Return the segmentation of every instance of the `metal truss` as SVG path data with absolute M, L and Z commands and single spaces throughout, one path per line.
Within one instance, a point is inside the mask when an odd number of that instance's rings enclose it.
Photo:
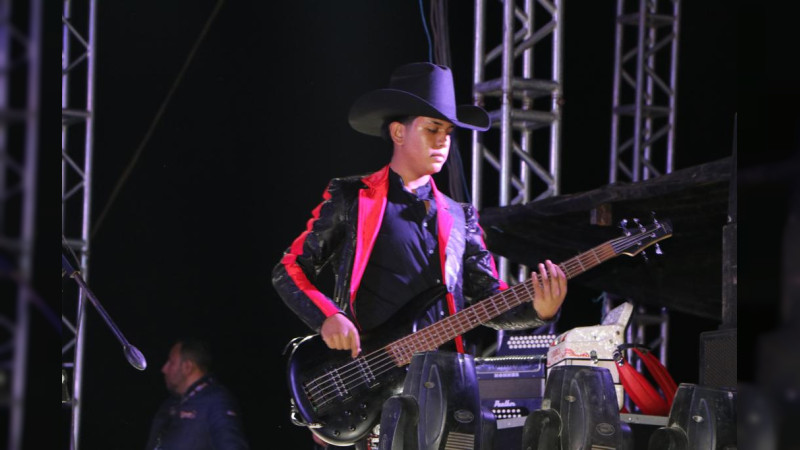
M 508 0 L 497 2 L 502 5 L 502 34 L 496 44 L 485 32 L 485 21 L 488 13 L 485 0 L 476 0 L 475 7 L 474 85 L 473 89 L 474 103 L 487 108 L 494 127 L 484 134 L 472 132 L 472 202 L 479 210 L 484 206 L 505 206 L 524 203 L 560 194 L 560 131 L 562 84 L 562 41 L 563 1 L 533 0 Z M 499 257 L 498 268 L 502 279 L 509 281 L 510 265 L 506 258 Z M 497 203 L 484 205 L 484 193 L 497 196 Z M 520 267 L 517 276 L 520 281 L 530 276 L 526 267 Z M 484 183 L 495 181 L 496 191 Z
M 502 0 L 502 40 L 486 53 L 487 37 L 484 30 L 487 13 L 485 0 L 476 0 L 473 101 L 488 110 L 497 133 L 497 142 L 488 143 L 492 131 L 472 134 L 472 201 L 479 210 L 484 206 L 505 206 L 524 203 L 560 194 L 560 128 L 562 87 L 562 33 L 564 1 Z M 671 172 L 673 168 L 676 102 L 679 0 L 664 1 L 668 8 L 659 8 L 658 0 L 637 0 L 638 12 L 628 12 L 624 0 L 618 0 L 616 21 L 610 183 L 617 182 L 620 172 L 634 182 Z M 669 317 L 666 307 L 652 314 L 639 305 L 627 332 L 627 340 L 659 349 L 661 361 L 666 367 Z M 522 281 L 529 277 L 528 267 L 519 265 L 515 280 L 510 280 L 510 262 L 501 256 L 498 260 L 500 277 L 509 283 Z M 497 180 L 497 203 L 484 205 L 485 182 Z M 614 301 L 625 301 L 604 293 L 603 315 L 615 306 Z M 633 136 L 622 140 L 623 132 Z M 538 56 L 534 66 L 534 48 Z M 486 76 L 493 69 L 493 78 Z M 635 362 L 641 371 L 641 361 Z M 627 398 L 629 410 L 634 411 Z
M 38 134 L 42 5 L 40 0 L 14 3 L 10 1 L 0 2 L 0 259 L 3 263 L 0 272 L 0 291 L 4 300 L 16 298 L 16 302 L 4 302 L 10 309 L 0 311 L 0 327 L 4 328 L 0 345 L 0 405 L 8 411 L 8 450 L 22 449 L 24 421 L 30 306 L 35 295 L 31 283 L 33 275 L 38 148 Z M 21 7 L 14 11 L 13 6 Z
M 680 20 L 680 0 L 637 0 L 633 1 L 617 0 L 616 13 L 610 166 L 609 183 L 642 181 L 672 172 L 674 162 L 679 24 Z M 640 304 L 627 331 L 626 341 L 643 345 L 658 351 L 660 362 L 667 367 L 669 324 L 669 311 L 665 306 L 654 312 Z M 603 306 L 604 314 L 614 307 L 614 299 L 605 293 Z M 642 371 L 642 362 L 629 351 L 627 357 L 635 363 L 637 370 Z M 626 394 L 626 404 L 629 411 L 634 411 L 635 407 Z
M 612 122 L 611 137 L 611 154 L 609 182 L 625 181 L 636 182 L 673 171 L 675 130 L 680 0 L 638 0 L 632 2 L 617 0 Z
M 73 17 L 73 1 L 64 0 L 62 19 L 62 234 L 66 241 L 68 248 L 75 252 L 80 264 L 78 269 L 84 280 L 89 280 L 90 222 L 92 183 L 93 128 L 96 0 L 76 1 L 75 7 L 80 13 Z M 79 447 L 82 380 L 82 365 L 84 353 L 86 294 L 74 285 L 75 291 L 62 290 L 62 320 L 65 330 L 62 339 L 62 382 L 67 392 L 62 395 L 62 405 L 71 412 L 70 440 L 69 449 L 74 450 Z

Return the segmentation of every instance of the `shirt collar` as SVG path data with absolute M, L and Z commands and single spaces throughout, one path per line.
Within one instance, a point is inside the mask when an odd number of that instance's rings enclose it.
M 432 189 L 432 185 L 430 179 L 425 185 L 424 185 L 417 188 L 415 193 L 408 193 L 415 196 L 422 200 L 433 200 Z M 389 180 L 390 190 L 398 189 L 403 192 L 407 192 L 404 187 L 403 181 L 401 176 L 389 168 Z

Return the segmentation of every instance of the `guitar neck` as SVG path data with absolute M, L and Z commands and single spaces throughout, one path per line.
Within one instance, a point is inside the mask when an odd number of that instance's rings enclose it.
M 534 295 L 533 288 L 531 282 L 522 282 L 479 302 L 388 345 L 385 350 L 398 366 L 409 364 L 413 355 L 418 352 L 434 350 L 443 344 L 507 311 L 526 302 L 530 302 Z M 623 237 L 602 244 L 559 264 L 568 279 L 576 276 L 620 254 L 614 247 L 617 242 L 627 238 Z

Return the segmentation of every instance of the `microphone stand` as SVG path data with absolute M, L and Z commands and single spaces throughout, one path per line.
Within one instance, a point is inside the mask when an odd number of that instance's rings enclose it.
M 123 346 L 123 350 L 126 358 L 133 367 L 139 370 L 145 370 L 147 364 L 144 356 L 137 348 L 130 344 L 89 288 L 80 274 L 80 272 L 73 267 L 69 260 L 64 254 L 64 249 L 62 244 L 62 277 L 67 276 L 75 280 L 81 289 L 85 292 L 87 297 Z

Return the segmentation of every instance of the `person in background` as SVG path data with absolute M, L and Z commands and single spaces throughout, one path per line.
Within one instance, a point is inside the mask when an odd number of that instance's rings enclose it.
M 162 403 L 153 420 L 145 450 L 249 450 L 249 444 L 244 434 L 237 402 L 227 388 L 217 382 L 211 373 L 212 356 L 208 346 L 204 341 L 194 338 L 184 338 L 176 341 L 172 346 L 166 361 L 161 369 L 167 389 L 171 395 Z

